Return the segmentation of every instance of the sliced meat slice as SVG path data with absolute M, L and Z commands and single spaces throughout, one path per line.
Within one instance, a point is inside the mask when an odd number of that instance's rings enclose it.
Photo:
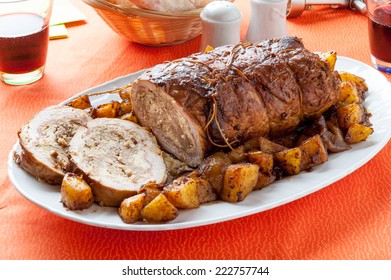
M 120 119 L 102 118 L 98 118 L 89 122 L 86 127 L 80 128 L 70 142 L 69 154 L 78 172 L 82 174 L 91 187 L 93 192 L 95 201 L 101 205 L 110 206 L 119 206 L 122 200 L 135 194 L 141 186 L 149 182 L 164 183 L 166 179 L 167 173 L 166 166 L 163 159 L 161 151 L 153 135 L 142 127 L 132 122 Z
M 25 170 L 37 178 L 50 184 L 61 184 L 64 175 L 71 167 L 67 152 L 70 140 L 79 128 L 86 126 L 87 122 L 91 120 L 89 116 L 85 111 L 67 106 L 56 105 L 49 107 L 35 115 L 28 123 L 24 125 L 18 133 L 19 141 L 22 150 L 18 160 L 19 165 Z
M 200 123 L 181 106 L 176 100 L 160 87 L 149 81 L 146 80 L 133 84 L 133 88 L 138 94 L 134 96 L 133 103 L 138 105 L 133 108 L 141 124 L 146 127 L 150 128 L 162 147 L 168 152 L 175 155 L 179 159 L 191 166 L 197 166 L 203 160 L 207 147 L 207 143 L 206 136 Z

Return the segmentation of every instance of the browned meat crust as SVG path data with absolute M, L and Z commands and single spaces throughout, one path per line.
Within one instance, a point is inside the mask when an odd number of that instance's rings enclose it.
M 188 164 L 193 166 L 198 165 L 213 146 L 224 146 L 237 144 L 257 136 L 276 137 L 281 136 L 296 128 L 304 119 L 318 116 L 337 101 L 339 79 L 330 69 L 327 62 L 321 60 L 319 56 L 305 49 L 300 39 L 293 37 L 283 37 L 283 38 L 265 41 L 259 44 L 242 43 L 235 46 L 224 46 L 204 54 L 199 53 L 188 57 L 159 65 L 143 74 L 132 86 L 132 100 L 135 113 L 141 124 L 151 128 L 163 148 Z

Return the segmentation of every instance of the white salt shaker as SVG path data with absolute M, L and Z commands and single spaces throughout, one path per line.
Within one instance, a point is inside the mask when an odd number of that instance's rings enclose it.
M 204 51 L 208 45 L 215 48 L 219 46 L 238 43 L 240 40 L 240 29 L 242 18 L 242 13 L 235 5 L 227 1 L 213 1 L 206 5 L 201 13 L 202 29 L 202 36 L 201 51 Z
M 251 4 L 250 21 L 249 26 L 245 40 L 249 42 L 257 43 L 263 40 L 268 39 L 280 37 L 287 35 L 286 11 L 287 9 L 287 0 L 251 0 Z

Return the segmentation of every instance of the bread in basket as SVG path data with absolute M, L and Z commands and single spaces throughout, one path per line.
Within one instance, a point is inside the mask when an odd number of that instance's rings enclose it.
M 155 45 L 153 46 L 179 44 L 194 38 L 201 34 L 202 28 L 200 14 L 204 6 L 213 0 L 115 0 L 83 0 L 84 2 L 93 7 L 108 25 L 119 35 L 130 41 L 145 45 Z M 235 0 L 226 0 L 232 2 Z

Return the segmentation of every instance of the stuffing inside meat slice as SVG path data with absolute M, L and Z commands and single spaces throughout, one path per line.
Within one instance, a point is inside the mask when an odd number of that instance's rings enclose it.
M 140 188 L 145 184 L 149 182 L 164 183 L 167 177 L 167 169 L 163 159 L 162 152 L 152 134 L 142 127 L 129 121 L 112 118 L 98 118 L 89 122 L 86 127 L 80 128 L 71 141 L 69 150 L 72 161 L 76 167 L 76 170 L 83 175 L 91 187 L 94 195 L 95 201 L 102 205 L 111 206 L 119 206 L 123 199 L 135 195 Z

